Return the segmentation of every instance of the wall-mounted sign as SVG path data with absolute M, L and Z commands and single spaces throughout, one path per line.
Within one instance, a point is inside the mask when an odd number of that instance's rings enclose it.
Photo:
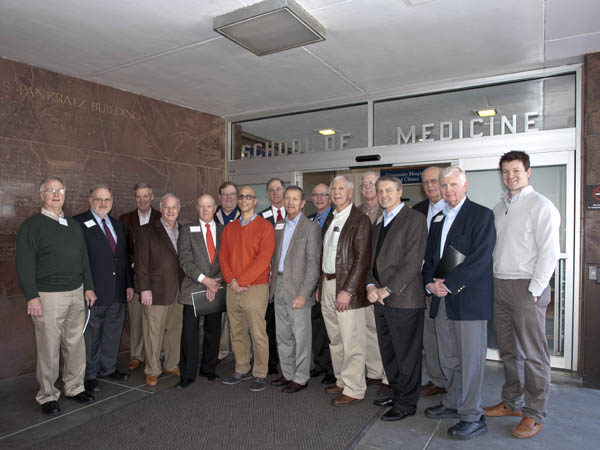
M 585 188 L 584 198 L 585 206 L 587 210 L 600 210 L 600 185 L 586 185 Z
M 398 169 L 380 170 L 380 176 L 391 176 L 399 178 L 402 182 L 403 185 L 410 185 L 421 184 L 422 180 L 422 174 L 425 169 Z

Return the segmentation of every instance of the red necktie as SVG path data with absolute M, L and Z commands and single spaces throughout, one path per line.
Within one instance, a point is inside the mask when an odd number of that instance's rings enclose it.
M 111 232 L 106 223 L 105 219 L 103 217 L 102 222 L 104 231 L 107 238 L 110 246 L 114 255 L 115 251 L 116 253 L 116 244 L 113 236 Z
M 207 229 L 206 234 L 206 243 L 209 256 L 211 265 L 213 263 L 216 251 L 210 227 L 210 224 L 207 223 L 206 226 Z
M 277 216 L 277 222 L 282 221 L 283 219 L 281 212 L 281 209 L 278 209 Z

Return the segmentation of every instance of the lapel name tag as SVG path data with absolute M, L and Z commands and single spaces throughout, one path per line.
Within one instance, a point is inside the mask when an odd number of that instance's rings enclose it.
M 64 226 L 68 227 L 68 223 L 66 219 L 64 218 L 60 218 L 60 216 L 58 220 L 59 224 L 60 224 Z
M 335 226 L 333 231 L 335 232 L 339 232 L 340 230 L 341 229 L 337 226 Z
M 270 210 L 263 212 L 262 216 L 266 219 L 273 216 L 273 212 Z
M 442 214 L 437 216 L 436 216 L 433 221 L 435 223 L 440 222 L 444 219 L 444 215 Z
M 276 230 L 282 230 L 284 229 L 284 225 L 286 224 L 282 223 L 278 223 L 280 224 L 276 224 L 275 229 Z
M 200 226 L 191 226 L 190 228 L 190 232 L 195 233 L 201 232 L 202 230 Z
M 84 221 L 84 225 L 88 228 L 90 228 L 96 225 L 96 222 L 93 220 L 89 220 L 85 222 Z

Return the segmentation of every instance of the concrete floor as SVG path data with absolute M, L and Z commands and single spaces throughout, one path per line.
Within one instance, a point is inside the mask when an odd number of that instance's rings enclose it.
M 385 408 L 368 422 L 360 435 L 356 436 L 350 448 L 354 450 L 366 450 L 469 449 L 554 449 L 595 450 L 600 449 L 600 391 L 580 387 L 579 380 L 557 370 L 553 374 L 548 418 L 544 430 L 535 438 L 528 440 L 518 440 L 512 437 L 511 430 L 519 422 L 519 418 L 488 418 L 489 434 L 467 441 L 456 441 L 447 436 L 446 431 L 456 420 L 436 420 L 427 419 L 423 414 L 424 408 L 440 403 L 441 397 L 421 398 L 417 414 L 399 422 L 384 422 L 379 419 Z M 102 390 L 97 396 L 97 402 L 87 406 L 61 399 L 60 404 L 64 414 L 51 418 L 42 414 L 34 398 L 38 387 L 33 373 L 0 382 L 0 449 L 22 449 L 78 426 L 95 418 L 151 396 L 156 392 L 174 387 L 178 380 L 174 375 L 162 375 L 157 386 L 153 388 L 146 386 L 143 371 L 139 369 L 131 373 L 128 381 L 119 383 L 99 379 Z M 485 406 L 498 402 L 503 378 L 502 365 L 490 361 L 487 366 L 483 397 Z M 120 367 L 126 366 L 126 355 L 122 355 Z

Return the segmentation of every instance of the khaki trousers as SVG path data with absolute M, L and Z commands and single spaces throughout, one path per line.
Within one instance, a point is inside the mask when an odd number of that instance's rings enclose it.
M 63 368 L 62 379 L 64 383 L 64 393 L 68 396 L 75 396 L 84 390 L 84 381 L 86 358 L 83 330 L 86 316 L 86 309 L 82 286 L 72 291 L 60 292 L 40 292 L 42 311 L 42 316 L 32 318 L 34 324 L 37 352 L 37 377 L 40 387 L 35 399 L 41 404 L 59 399 L 60 391 L 54 386 L 59 374 L 60 352 L 63 358 Z
M 382 379 L 383 383 L 388 384 L 382 361 L 378 339 L 376 324 L 375 320 L 374 305 L 371 305 L 363 309 L 365 313 L 366 327 L 366 377 L 374 379 Z
M 169 305 L 153 305 L 149 308 L 143 307 L 143 332 L 146 363 L 144 371 L 146 375 L 159 375 L 163 372 L 162 367 L 167 371 L 171 371 L 176 369 L 180 358 L 180 348 L 182 328 L 183 312 L 183 305 L 175 301 Z M 164 350 L 164 362 L 162 366 L 160 359 L 162 347 Z
M 249 332 L 252 342 L 254 361 L 252 373 L 254 377 L 266 377 L 268 369 L 269 345 L 266 329 L 265 315 L 268 303 L 269 288 L 267 284 L 249 286 L 247 291 L 236 294 L 231 288 L 227 287 L 226 298 L 228 318 L 231 330 L 232 348 L 235 358 L 235 371 L 244 374 L 250 371 L 250 345 Z
M 230 334 L 230 328 L 228 319 L 226 311 L 221 315 L 221 332 L 219 344 L 219 348 L 218 359 L 223 359 L 227 357 L 231 351 Z
M 330 342 L 330 348 L 333 370 L 339 387 L 343 388 L 343 394 L 358 399 L 363 399 L 366 391 L 365 369 L 366 357 L 366 316 L 363 308 L 338 312 L 335 307 L 336 293 L 336 280 L 324 280 L 323 284 L 321 305 L 322 312 Z
M 144 362 L 144 345 L 142 317 L 144 307 L 140 302 L 140 297 L 138 293 L 135 293 L 133 299 L 127 304 L 129 319 L 130 351 L 130 359 L 137 359 Z

